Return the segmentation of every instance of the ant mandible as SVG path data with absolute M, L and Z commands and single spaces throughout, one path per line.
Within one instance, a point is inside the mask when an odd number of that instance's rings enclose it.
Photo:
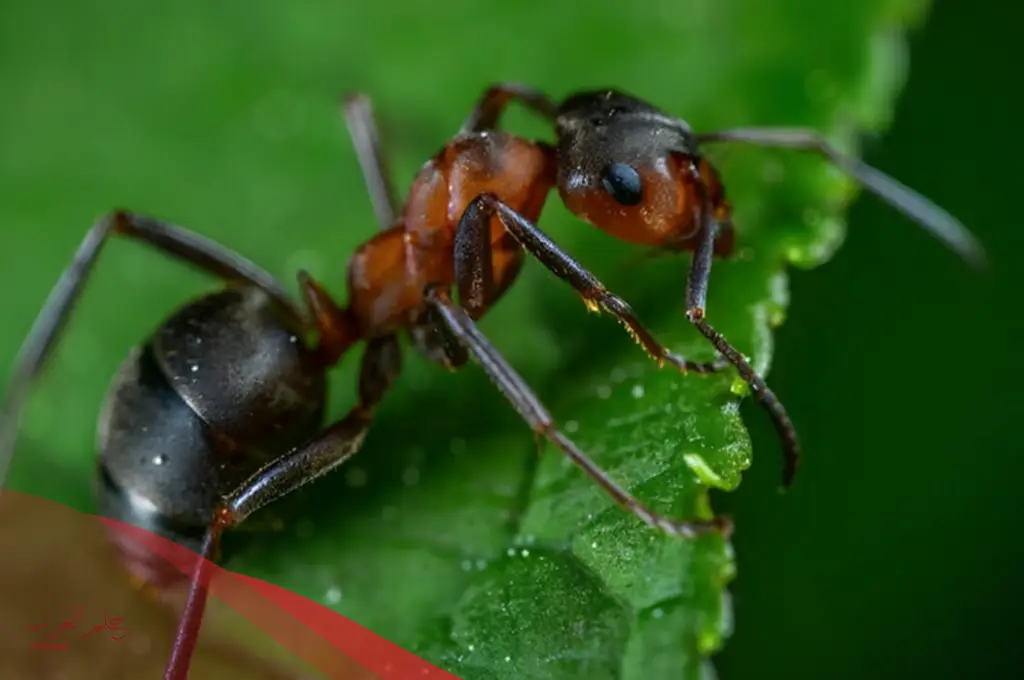
M 558 104 L 537 90 L 514 83 L 487 88 L 456 137 L 422 167 L 400 213 L 368 99 L 360 94 L 345 98 L 344 111 L 381 230 L 356 251 L 348 265 L 349 304 L 343 308 L 306 272 L 297 274 L 306 309 L 297 306 L 275 278 L 246 259 L 183 228 L 123 210 L 104 217 L 92 227 L 42 310 L 18 357 L 0 417 L 0 461 L 6 460 L 15 438 L 21 409 L 109 236 L 133 238 L 225 280 L 229 287 L 180 308 L 123 364 L 99 419 L 101 493 L 111 509 L 183 542 L 193 537 L 159 520 L 201 530 L 200 560 L 181 616 L 165 679 L 185 679 L 205 608 L 209 562 L 217 552 L 221 534 L 261 508 L 339 466 L 359 450 L 377 406 L 401 369 L 397 333 L 408 333 L 416 350 L 453 371 L 473 357 L 538 435 L 553 443 L 620 505 L 650 525 L 677 536 L 732 530 L 727 518 L 674 520 L 654 513 L 617 484 L 559 431 L 536 395 L 474 325 L 515 282 L 527 251 L 576 290 L 588 308 L 612 314 L 659 365 L 669 364 L 682 372 L 712 373 L 733 365 L 768 411 L 781 438 L 785 460 L 784 485 L 791 483 L 799 462 L 798 436 L 783 406 L 738 351 L 707 322 L 705 303 L 712 257 L 731 255 L 735 236 L 729 203 L 717 171 L 699 150 L 707 142 L 737 142 L 818 152 L 924 227 L 973 265 L 984 264 L 984 251 L 970 233 L 948 213 L 881 172 L 835 150 L 818 133 L 805 129 L 753 128 L 698 134 L 684 122 L 626 93 L 609 89 L 578 92 Z M 535 226 L 550 191 L 556 186 L 565 205 L 581 219 L 622 240 L 674 252 L 693 251 L 685 296 L 685 316 L 725 359 L 698 364 L 667 350 L 640 322 L 625 303 Z M 317 434 L 325 402 L 325 372 L 361 339 L 367 341 L 358 384 L 359 402 L 342 418 Z M 555 124 L 556 144 L 530 141 L 498 129 L 501 115 L 514 100 Z M 308 349 L 300 336 L 313 331 L 319 342 Z M 459 305 L 449 297 L 453 285 L 459 290 Z M 153 432 L 138 425 L 165 422 Z M 155 449 L 175 455 L 140 456 Z

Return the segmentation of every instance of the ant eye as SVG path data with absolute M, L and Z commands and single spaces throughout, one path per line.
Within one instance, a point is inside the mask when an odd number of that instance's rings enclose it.
M 600 175 L 604 188 L 616 201 L 622 205 L 630 206 L 639 204 L 642 200 L 642 185 L 640 176 L 635 169 L 624 163 L 613 162 L 603 168 Z

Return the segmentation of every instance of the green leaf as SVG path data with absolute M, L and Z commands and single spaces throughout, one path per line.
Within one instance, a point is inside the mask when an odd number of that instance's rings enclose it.
M 611 84 L 641 95 L 705 132 L 737 125 L 811 126 L 853 152 L 858 134 L 883 129 L 903 78 L 903 29 L 923 16 L 923 0 L 866 0 L 845 4 L 814 0 L 660 1 L 629 9 L 616 2 L 443 3 L 338 3 L 330 9 L 260 1 L 125 7 L 111 0 L 82 6 L 67 0 L 62 8 L 6 7 L 0 29 L 3 80 L 17 96 L 0 110 L 0 214 L 8 243 L 0 268 L 11 291 L 0 350 L 12 357 L 36 310 L 94 215 L 120 205 L 171 219 L 233 246 L 294 286 L 294 270 L 304 267 L 342 296 L 346 257 L 376 226 L 336 105 L 341 90 L 362 89 L 371 94 L 386 130 L 400 185 L 457 129 L 472 102 L 491 81 L 516 80 L 538 85 L 557 97 L 585 87 Z M 729 546 L 718 537 L 679 542 L 656 534 L 622 511 L 551 449 L 537 455 L 532 435 L 475 367 L 451 376 L 409 353 L 403 378 L 389 396 L 362 454 L 345 469 L 265 511 L 286 519 L 285 529 L 255 538 L 236 536 L 227 566 L 312 597 L 465 678 L 698 678 L 711 673 L 708 657 L 721 648 L 732 629 L 726 587 L 736 570 Z M 586 314 L 577 296 L 532 262 L 516 288 L 480 325 L 534 387 L 575 441 L 620 482 L 659 511 L 710 516 L 709 488 L 733 491 L 752 458 L 733 375 L 686 377 L 656 369 L 613 321 Z M 121 357 L 171 309 L 210 284 L 135 246 L 111 246 L 24 421 L 24 451 L 12 468 L 10 485 L 91 510 L 92 435 L 103 392 Z M 827 259 L 843 240 L 842 212 L 853 196 L 852 182 L 814 158 L 738 147 L 713 150 L 735 208 L 740 247 L 736 258 L 713 267 L 708 317 L 763 373 L 771 363 L 772 327 L 782 323 L 787 303 L 786 262 L 810 267 Z M 623 265 L 636 252 L 572 218 L 553 194 L 541 222 L 546 231 L 634 306 L 646 324 L 673 349 L 700 360 L 713 355 L 681 315 L 687 258 L 659 260 L 631 269 Z M 341 414 L 354 398 L 355 359 L 349 357 L 332 380 L 332 414 Z M 550 131 L 518 109 L 508 118 L 508 128 L 550 139 Z

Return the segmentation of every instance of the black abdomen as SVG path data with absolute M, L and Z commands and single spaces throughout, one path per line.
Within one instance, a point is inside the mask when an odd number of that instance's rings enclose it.
M 165 321 L 145 346 L 132 350 L 115 377 L 99 420 L 97 444 L 99 465 L 98 496 L 102 515 L 142 527 L 195 549 L 220 499 L 267 462 L 314 436 L 321 425 L 326 394 L 324 369 L 302 342 L 298 322 L 260 291 L 250 288 L 229 288 L 193 301 Z

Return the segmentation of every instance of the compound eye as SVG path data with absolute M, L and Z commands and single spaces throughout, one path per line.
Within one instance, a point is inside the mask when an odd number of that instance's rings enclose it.
M 634 168 L 625 163 L 613 162 L 603 168 L 600 177 L 604 188 L 620 205 L 631 206 L 639 204 L 642 200 L 642 184 L 640 175 Z

